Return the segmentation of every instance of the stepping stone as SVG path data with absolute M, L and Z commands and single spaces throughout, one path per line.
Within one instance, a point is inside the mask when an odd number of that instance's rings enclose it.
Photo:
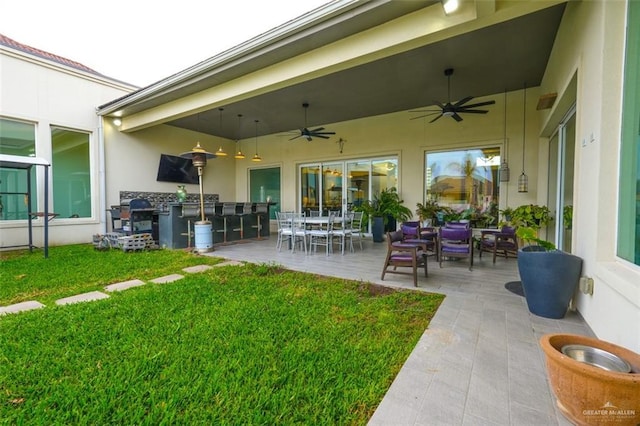
M 104 293 L 97 291 L 92 292 L 84 293 L 69 297 L 56 300 L 56 305 L 65 305 L 83 302 L 93 301 L 103 299 L 111 297 Z
M 181 269 L 185 272 L 188 273 L 198 273 L 203 272 L 207 270 L 212 269 L 212 266 L 208 265 L 197 265 L 195 266 L 188 267 Z
M 228 260 L 218 264 L 214 265 L 215 267 L 230 266 L 244 266 L 244 263 L 239 261 L 232 260 Z
M 146 283 L 138 279 L 133 279 L 135 280 L 131 280 L 123 282 L 111 284 L 104 287 L 105 291 L 109 292 L 122 291 L 131 288 L 141 286 Z
M 184 276 L 179 274 L 173 274 L 169 275 L 153 279 L 153 280 L 150 281 L 153 283 L 161 284 L 173 282 L 184 278 Z
M 13 313 L 17 313 L 30 310 L 43 308 L 45 305 L 39 302 L 35 301 L 28 301 L 2 307 L 0 307 L 0 315 L 3 315 Z

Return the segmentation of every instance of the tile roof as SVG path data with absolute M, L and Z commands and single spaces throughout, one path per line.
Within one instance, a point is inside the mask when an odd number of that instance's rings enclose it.
M 78 62 L 29 46 L 18 42 L 0 33 L 0 44 L 20 51 L 26 53 L 64 65 L 85 72 L 104 77 L 102 74 Z

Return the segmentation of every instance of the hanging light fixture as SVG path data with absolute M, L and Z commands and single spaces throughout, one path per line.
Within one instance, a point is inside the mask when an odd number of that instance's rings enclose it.
M 237 137 L 238 151 L 234 156 L 235 159 L 244 159 L 245 157 L 241 150 L 241 143 L 240 134 L 241 122 L 242 114 L 238 114 L 238 132 Z
M 251 160 L 251 161 L 256 162 L 260 162 L 263 160 L 262 159 L 258 154 L 257 144 L 258 138 L 258 124 L 259 120 L 255 120 L 255 153 Z
M 526 127 L 526 84 L 525 82 L 524 91 L 523 118 L 523 146 L 522 151 L 523 149 L 522 158 L 522 172 L 518 180 L 518 192 L 524 193 L 528 192 L 528 178 L 525 172 L 525 149 L 526 133 L 525 134 Z
M 508 145 L 506 133 L 507 119 L 507 92 L 505 88 L 504 101 L 504 144 L 505 150 L 504 154 L 499 171 L 500 182 L 509 182 L 510 178 L 510 170 L 508 166 L 507 157 L 507 143 Z
M 220 146 L 216 153 L 215 153 L 217 157 L 226 157 L 227 155 L 222 146 Z M 220 107 L 219 109 L 220 115 L 219 113 L 220 125 L 220 131 L 222 134 L 222 113 L 224 109 L 225 108 Z

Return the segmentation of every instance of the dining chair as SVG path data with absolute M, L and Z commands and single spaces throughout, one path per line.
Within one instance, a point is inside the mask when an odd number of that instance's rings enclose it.
M 472 270 L 473 262 L 473 251 L 472 228 L 445 227 L 440 228 L 438 240 L 439 246 L 438 255 L 440 268 L 442 265 L 443 258 L 469 258 L 469 270 Z
M 387 232 L 386 236 L 387 244 L 387 253 L 381 277 L 384 281 L 385 273 L 405 274 L 412 275 L 414 286 L 417 286 L 417 277 L 418 267 L 424 267 L 425 277 L 428 277 L 426 252 L 417 244 L 404 243 L 402 231 Z M 411 272 L 397 270 L 398 267 L 407 267 L 411 268 Z
M 292 213 L 291 226 L 291 251 L 295 253 L 296 245 L 301 243 L 304 248 L 305 254 L 308 254 L 307 247 L 307 243 L 308 231 L 306 225 L 306 215 L 303 213 Z
M 363 250 L 362 240 L 363 238 L 362 225 L 363 211 L 357 211 L 353 213 L 353 218 L 350 231 L 351 231 L 351 235 L 352 243 L 353 245 L 353 238 L 357 238 L 361 250 Z
M 283 242 L 287 241 L 290 245 L 293 239 L 292 224 L 292 220 L 293 212 L 281 212 L 275 211 L 276 217 L 278 237 L 277 240 L 276 247 L 280 252 L 282 247 Z
M 328 256 L 332 251 L 333 230 L 335 217 L 333 213 L 330 213 L 326 221 L 323 221 L 314 228 L 307 231 L 310 243 L 310 251 L 317 252 L 317 246 L 325 246 L 326 255 Z
M 479 256 L 481 259 L 483 251 L 489 252 L 493 254 L 493 263 L 495 263 L 497 255 L 504 256 L 506 260 L 511 254 L 513 258 L 517 258 L 518 252 L 518 245 L 515 233 L 515 228 L 508 226 L 504 226 L 499 230 L 485 230 L 481 231 L 481 238 L 479 242 L 479 247 L 480 251 Z
M 343 256 L 345 251 L 345 247 L 349 242 L 349 248 L 350 252 L 354 251 L 353 245 L 352 234 L 354 212 L 345 212 L 342 217 L 342 219 L 339 227 L 333 229 L 333 237 L 339 240 L 339 243 L 341 247 L 341 253 Z

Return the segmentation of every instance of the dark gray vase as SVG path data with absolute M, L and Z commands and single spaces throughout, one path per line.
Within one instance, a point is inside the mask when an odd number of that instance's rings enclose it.
M 384 221 L 383 217 L 374 216 L 372 219 L 372 236 L 374 242 L 383 242 L 384 240 L 383 235 L 384 237 Z
M 518 267 L 527 304 L 530 312 L 541 317 L 559 319 L 565 316 L 570 300 L 579 281 L 582 267 L 582 258 L 559 250 L 547 251 L 543 248 L 538 246 L 527 246 L 518 251 Z

